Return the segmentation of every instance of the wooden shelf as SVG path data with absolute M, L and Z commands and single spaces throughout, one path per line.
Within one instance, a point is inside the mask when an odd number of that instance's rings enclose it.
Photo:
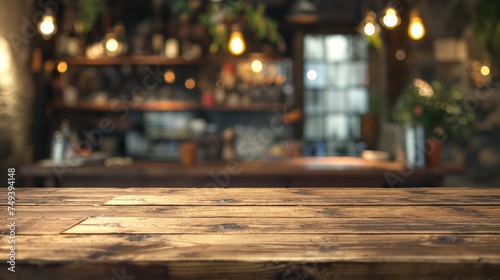
M 273 111 L 274 109 L 281 110 L 286 106 L 289 107 L 289 105 L 284 103 L 254 104 L 246 106 L 225 106 L 203 107 L 197 103 L 192 103 L 176 101 L 165 101 L 143 102 L 109 102 L 105 103 L 79 102 L 72 106 L 67 105 L 59 101 L 54 103 L 54 109 L 59 110 L 68 111 L 72 110 L 79 111 L 104 111 L 121 112 L 127 109 L 131 111 L 186 111 L 195 110 L 228 112 L 247 111 L 245 112 L 262 111 Z
M 54 105 L 55 109 L 62 110 L 92 111 L 105 111 L 122 112 L 127 109 L 131 111 L 183 111 L 196 110 L 200 109 L 200 105 L 196 103 L 181 102 L 175 101 L 157 101 L 153 102 L 142 102 L 138 103 L 130 102 L 119 102 L 111 103 L 111 102 L 99 104 L 94 103 L 90 102 L 79 102 L 73 106 L 66 105 L 61 102 L 56 102 Z
M 251 54 L 239 57 L 233 56 L 211 56 L 201 59 L 186 60 L 181 57 L 170 59 L 162 56 L 146 55 L 139 55 L 115 57 L 106 57 L 91 59 L 82 56 L 78 57 L 71 57 L 63 58 L 60 60 L 67 62 L 68 65 L 79 66 L 95 66 L 118 65 L 197 65 L 211 63 L 235 63 L 249 61 L 249 60 L 258 59 L 264 62 L 286 59 L 286 57 L 277 55 Z
M 210 56 L 207 57 L 203 60 L 207 63 L 214 63 L 218 64 L 225 63 L 235 63 L 248 62 L 254 60 L 259 60 L 263 62 L 269 62 L 286 59 L 287 57 L 280 55 L 270 55 L 259 53 L 251 53 L 251 54 L 239 56 L 218 55 Z
M 95 66 L 118 65 L 197 65 L 201 62 L 199 59 L 193 60 L 186 60 L 181 57 L 170 59 L 165 57 L 149 55 L 136 55 L 132 56 L 126 56 L 110 58 L 106 57 L 94 59 L 90 59 L 85 57 L 71 57 L 60 59 L 68 63 L 68 65 Z
M 266 103 L 264 104 L 251 104 L 247 106 L 230 106 L 224 105 L 222 106 L 220 105 L 212 107 L 203 107 L 202 109 L 205 111 L 225 111 L 229 112 L 238 111 L 246 111 L 250 112 L 255 111 L 271 111 L 275 109 L 280 110 L 282 110 L 285 106 L 289 107 L 287 104 L 283 103 Z

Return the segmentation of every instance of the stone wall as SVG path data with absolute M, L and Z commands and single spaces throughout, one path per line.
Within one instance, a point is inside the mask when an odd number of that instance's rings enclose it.
M 0 180 L 0 186 L 4 186 L 6 182 L 7 168 L 18 167 L 32 156 L 30 129 L 32 118 L 31 114 L 34 91 L 33 81 L 29 66 L 30 58 L 30 49 L 33 38 L 33 25 L 27 23 L 32 23 L 32 14 L 33 0 L 0 0 L 0 55 Z

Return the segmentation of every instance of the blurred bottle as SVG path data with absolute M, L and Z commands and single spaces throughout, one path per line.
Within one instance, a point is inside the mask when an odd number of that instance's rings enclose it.
M 55 131 L 52 138 L 51 157 L 51 161 L 52 159 L 53 163 L 58 164 L 63 162 L 64 150 L 64 138 L 61 132 L 59 131 Z
M 69 121 L 67 119 L 63 119 L 61 123 L 60 130 L 59 130 L 63 138 L 63 159 L 66 160 L 74 158 L 77 156 L 78 142 L 79 144 L 78 136 L 73 130 L 70 125 Z
M 151 44 L 153 52 L 153 55 L 163 56 L 165 53 L 165 46 L 164 48 L 165 37 L 163 33 L 163 23 L 162 16 L 163 4 L 161 0 L 153 0 L 152 3 L 153 13 L 154 17 L 153 22 L 153 31 Z

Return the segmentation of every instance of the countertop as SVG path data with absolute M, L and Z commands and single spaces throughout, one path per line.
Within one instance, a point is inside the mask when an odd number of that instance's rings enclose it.
M 395 186 L 399 184 L 409 183 L 434 185 L 446 175 L 462 172 L 462 168 L 455 166 L 444 166 L 415 169 L 409 168 L 398 162 L 378 161 L 371 161 L 353 157 L 299 157 L 285 159 L 246 161 L 236 160 L 224 162 L 201 162 L 192 166 L 184 166 L 176 162 L 156 162 L 138 161 L 130 165 L 107 167 L 99 164 L 79 167 L 64 166 L 60 167 L 46 167 L 35 164 L 26 165 L 20 170 L 25 177 L 36 177 L 55 180 L 54 184 L 77 186 L 127 186 L 131 186 L 121 181 L 126 180 L 135 184 L 146 184 L 146 186 L 168 185 L 184 187 L 209 185 L 213 187 L 244 186 L 252 187 L 265 186 L 295 186 L 299 185 L 308 186 L 312 184 L 316 186 L 336 186 L 342 184 L 352 186 Z M 166 182 L 161 180 L 175 180 Z
M 4 261 L 0 263 L 0 279 L 70 279 L 74 280 L 103 279 L 272 279 L 280 280 L 313 279 L 500 279 L 500 189 L 435 188 L 403 189 L 343 188 L 167 188 L 159 188 L 17 188 L 15 195 L 15 233 L 16 274 L 7 270 L 10 265 Z M 1 252 L 12 252 L 9 244 L 11 228 L 3 227 L 0 238 Z M 7 192 L 0 192 L 0 204 L 7 209 Z

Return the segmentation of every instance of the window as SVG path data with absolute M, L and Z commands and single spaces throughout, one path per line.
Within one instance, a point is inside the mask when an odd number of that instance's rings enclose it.
M 321 145 L 321 153 L 318 146 L 313 154 L 320 155 L 342 155 L 348 146 L 358 140 L 360 135 L 360 115 L 368 112 L 368 78 L 369 74 L 368 67 L 368 46 L 366 40 L 360 36 L 348 35 L 306 35 L 304 39 L 304 140 L 315 145 Z

